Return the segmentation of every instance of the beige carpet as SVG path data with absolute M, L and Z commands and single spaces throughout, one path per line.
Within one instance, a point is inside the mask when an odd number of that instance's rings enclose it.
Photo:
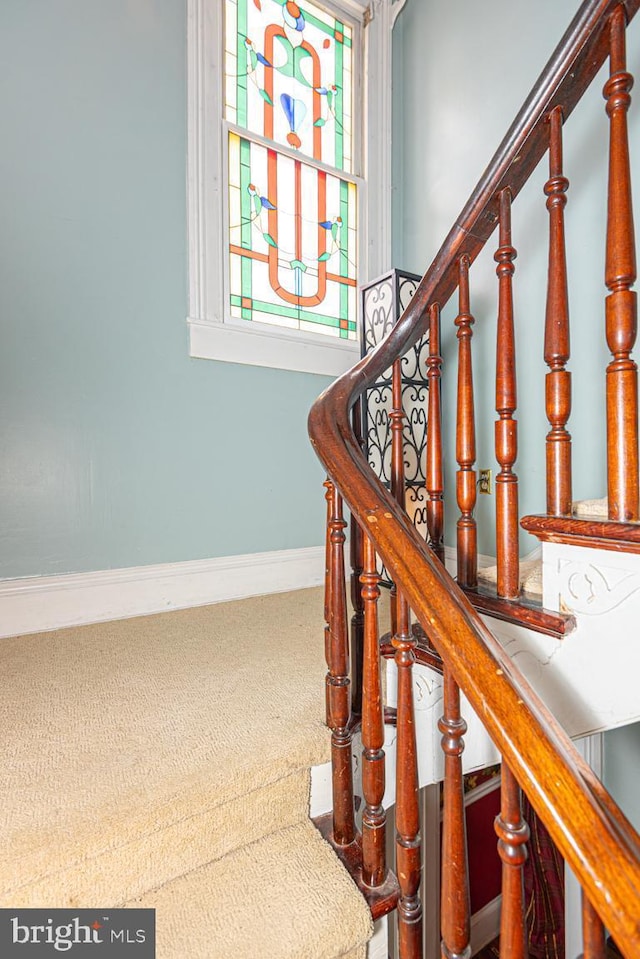
M 113 906 L 142 897 L 148 905 L 159 886 L 158 929 L 168 937 L 158 956 L 185 956 L 168 943 L 179 941 L 181 882 L 189 888 L 188 900 L 218 919 L 218 928 L 239 928 L 230 912 L 235 896 L 241 909 L 247 910 L 247 890 L 215 882 L 249 849 L 265 875 L 271 871 L 262 857 L 276 837 L 299 836 L 301 848 L 275 866 L 266 906 L 254 895 L 250 904 L 256 911 L 255 943 L 218 953 L 188 949 L 190 958 L 262 956 L 322 959 L 361 950 L 372 929 L 368 910 L 328 847 L 308 824 L 309 767 L 329 759 L 329 737 L 324 725 L 322 589 L 313 589 L 0 641 L 0 666 L 3 678 L 0 717 L 3 780 L 0 789 L 0 906 Z M 293 931 L 309 927 L 305 914 L 327 917 L 337 912 L 340 942 L 315 930 L 310 944 L 301 950 Z M 259 930 L 270 913 L 284 941 L 280 952 L 258 950 Z M 331 878 L 328 901 L 318 901 L 326 861 L 340 874 L 343 888 Z M 282 883 L 286 916 L 277 918 L 273 886 Z M 296 880 L 288 887 L 279 870 L 290 862 L 295 864 Z

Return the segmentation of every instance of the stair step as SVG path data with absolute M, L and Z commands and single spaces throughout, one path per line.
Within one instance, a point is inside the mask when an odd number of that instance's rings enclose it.
M 545 634 L 560 639 L 570 634 L 575 628 L 575 617 L 570 614 L 545 609 L 540 602 L 523 595 L 514 600 L 507 600 L 497 596 L 496 589 L 479 585 L 476 589 L 465 589 L 466 596 L 477 611 L 503 621 L 520 624 L 536 632 Z
M 237 847 L 308 818 L 310 766 L 327 761 L 330 747 L 323 715 L 322 591 L 315 589 L 221 605 L 7 639 L 0 644 L 0 670 L 3 674 L 0 809 L 0 905 L 12 907 L 114 906 L 232 852 Z
M 640 553 L 640 523 L 610 521 L 605 518 L 583 518 L 577 514 L 572 517 L 551 517 L 543 514 L 526 516 L 521 519 L 521 526 L 542 541 L 589 547 L 599 549 L 636 553 Z
M 259 959 L 273 959 L 365 959 L 367 942 L 374 930 L 369 908 L 331 849 L 311 823 L 307 821 L 285 828 L 181 877 L 126 903 L 130 907 L 156 908 L 158 959 Z

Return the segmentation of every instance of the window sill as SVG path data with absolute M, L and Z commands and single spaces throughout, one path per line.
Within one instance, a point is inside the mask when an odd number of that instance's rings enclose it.
M 190 357 L 200 358 L 337 377 L 352 367 L 360 358 L 360 349 L 357 342 L 340 340 L 323 336 L 304 335 L 300 333 L 288 334 L 279 330 L 275 334 L 272 328 L 243 329 L 230 324 L 215 323 L 189 316 Z

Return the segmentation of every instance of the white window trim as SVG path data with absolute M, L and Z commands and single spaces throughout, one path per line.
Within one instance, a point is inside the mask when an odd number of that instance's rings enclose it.
M 222 98 L 223 58 L 222 46 L 223 0 L 188 0 L 188 153 L 187 162 L 189 285 L 189 313 L 188 318 L 190 355 L 194 357 L 336 376 L 349 369 L 360 356 L 359 343 L 321 335 L 287 331 L 267 324 L 242 324 L 229 318 L 226 299 L 226 234 L 223 228 L 227 200 L 223 146 Z M 365 185 L 359 188 L 359 284 L 379 275 L 391 267 L 391 56 L 393 23 L 407 0 L 332 0 L 331 5 L 358 18 L 363 24 L 364 47 L 362 65 L 364 111 L 363 162 Z

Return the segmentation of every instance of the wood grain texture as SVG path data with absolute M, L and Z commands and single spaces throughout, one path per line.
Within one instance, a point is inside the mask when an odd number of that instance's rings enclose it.
M 314 824 L 327 842 L 329 842 L 368 904 L 374 921 L 391 912 L 396 908 L 400 893 L 399 885 L 394 874 L 388 871 L 384 883 L 375 887 L 368 886 L 363 880 L 362 869 L 362 853 L 360 837 L 357 837 L 355 842 L 347 846 L 337 845 L 334 839 L 332 817 L 329 813 L 313 819 Z
M 517 780 L 627 959 L 640 956 L 640 838 L 481 620 L 462 591 L 447 574 L 397 504 L 371 472 L 351 431 L 349 410 L 358 396 L 427 330 L 429 304 L 438 303 L 442 309 L 457 286 L 459 258 L 466 253 L 472 264 L 497 226 L 499 200 L 506 188 L 514 200 L 548 147 L 547 116 L 559 105 L 565 121 L 609 54 L 609 18 L 618 5 L 614 0 L 585 0 L 580 9 L 421 282 L 408 307 L 383 345 L 329 387 L 310 412 L 309 427 L 312 443 L 332 480 L 336 482 L 362 526 L 370 531 L 376 549 L 418 619 L 491 736 Z M 629 0 L 624 4 L 627 20 L 636 15 L 640 0 Z M 412 718 L 398 717 L 399 730 Z
M 428 403 L 428 421 L 426 451 L 427 531 L 429 544 L 440 561 L 444 563 L 444 480 L 442 439 L 441 380 L 442 358 L 440 354 L 440 312 L 437 304 L 433 304 L 429 311 L 429 355 L 427 363 L 428 369 L 427 375 L 429 388 Z
M 636 280 L 636 265 L 627 120 L 633 78 L 626 70 L 625 38 L 626 22 L 624 7 L 621 3 L 610 19 L 610 75 L 603 90 L 610 124 L 608 203 L 605 281 L 610 292 L 606 299 L 606 339 L 613 358 L 606 371 L 607 433 L 607 464 L 609 519 L 622 521 L 637 520 L 639 516 L 638 417 L 638 389 L 637 366 L 631 355 L 637 332 L 637 296 L 630 288 Z
M 460 712 L 460 692 L 449 670 L 445 668 L 443 688 L 443 715 L 438 724 L 439 729 L 442 734 L 441 745 L 444 755 L 442 831 L 441 919 L 442 955 L 451 959 L 469 959 L 471 954 L 470 941 L 470 900 L 462 762 L 462 756 L 467 725 Z
M 517 456 L 517 423 L 514 417 L 517 403 L 515 338 L 512 281 L 514 270 L 513 261 L 517 254 L 511 242 L 511 194 L 507 187 L 500 193 L 499 220 L 499 246 L 494 256 L 499 283 L 496 359 L 496 411 L 499 417 L 495 424 L 495 455 L 500 467 L 495 484 L 497 585 L 497 594 L 511 600 L 519 595 L 518 495 L 518 479 L 513 469 Z
M 588 520 L 575 517 L 550 517 L 543 515 L 527 515 L 520 520 L 522 528 L 532 533 L 542 542 L 566 543 L 572 545 L 578 545 L 613 551 L 640 553 L 640 524 L 620 523 L 609 521 Z
M 571 411 L 571 374 L 565 368 L 570 356 L 569 310 L 564 222 L 564 210 L 569 182 L 563 174 L 562 149 L 562 109 L 556 106 L 549 116 L 549 176 L 544 189 L 547 199 L 546 205 L 549 212 L 549 256 L 544 349 L 544 359 L 550 370 L 545 379 L 545 396 L 546 414 L 551 427 L 546 439 L 546 466 L 547 512 L 552 515 L 570 516 L 572 505 L 571 437 L 566 427 Z
M 498 596 L 495 590 L 488 586 L 483 585 L 471 590 L 465 591 L 468 598 L 476 610 L 502 621 L 520 624 L 534 631 L 561 639 L 575 630 L 575 618 L 570 615 L 546 609 L 538 602 L 521 595 L 514 602 Z
M 363 538 L 363 558 L 364 566 L 361 576 L 364 617 L 364 650 L 362 736 L 362 777 L 364 804 L 362 823 L 362 879 L 367 886 L 381 886 L 386 878 L 386 814 L 382 805 L 385 789 L 385 769 L 384 736 L 378 618 L 379 580 L 376 565 L 376 554 L 372 543 L 368 536 Z
M 399 953 L 401 959 L 419 959 L 422 955 L 422 904 L 419 892 L 421 873 L 421 844 L 419 814 L 417 753 L 413 696 L 413 669 L 416 641 L 410 627 L 410 609 L 403 592 L 399 590 L 397 596 L 398 629 L 392 641 L 397 671 L 396 819 L 396 867 L 401 893 L 397 908 Z
M 456 319 L 458 346 L 457 416 L 456 423 L 456 457 L 458 465 L 456 484 L 457 503 L 460 513 L 457 523 L 457 580 L 462 587 L 474 587 L 477 583 L 477 532 L 474 511 L 476 503 L 476 472 L 474 468 L 476 449 L 475 420 L 471 342 L 474 319 L 470 311 L 469 280 L 469 260 L 467 256 L 461 256 L 459 266 L 459 311 Z
M 331 497 L 331 513 L 329 523 L 329 619 L 327 637 L 327 659 L 328 671 L 326 679 L 327 705 L 327 723 L 331 730 L 332 787 L 333 801 L 333 831 L 335 842 L 339 845 L 347 845 L 356 839 L 353 796 L 351 711 L 350 707 L 349 648 L 344 562 L 345 522 L 343 515 L 342 499 L 334 484 L 330 489 Z
M 350 555 L 351 569 L 350 588 L 352 609 L 351 624 L 351 710 L 357 716 L 361 715 L 362 709 L 363 661 L 364 629 L 364 611 L 360 579 L 363 568 L 363 542 L 362 531 L 355 517 L 351 514 L 350 523 Z M 354 434 L 363 450 L 362 405 L 360 399 L 353 408 L 353 424 Z
M 608 954 L 607 949 L 605 929 L 603 924 L 587 897 L 582 893 L 582 900 L 583 959 L 607 959 Z
M 498 849 L 502 864 L 502 892 L 500 938 L 500 952 L 511 959 L 528 959 L 525 911 L 524 882 L 523 868 L 527 858 L 527 849 L 526 844 L 529 838 L 529 828 L 522 818 L 520 790 L 517 782 L 507 765 L 503 762 L 501 773 L 501 811 L 495 822 L 495 829 L 498 836 Z

